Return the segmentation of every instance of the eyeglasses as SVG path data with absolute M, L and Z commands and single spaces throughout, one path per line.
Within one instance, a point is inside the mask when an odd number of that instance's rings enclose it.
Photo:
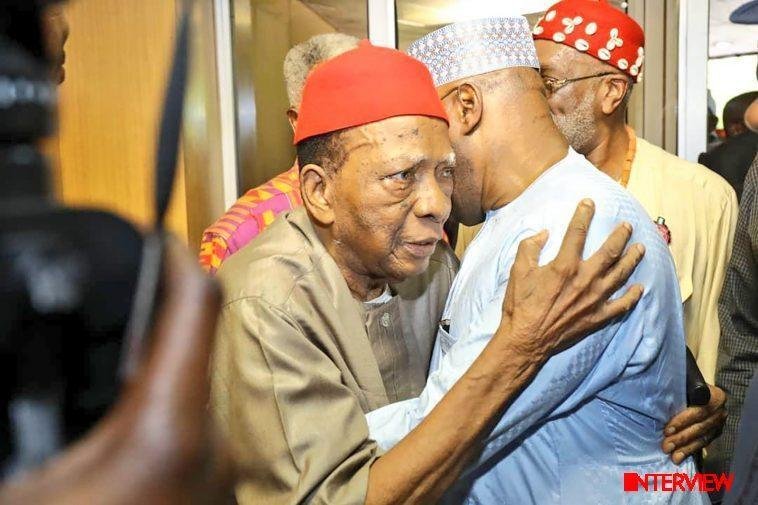
M 568 78 L 560 79 L 542 74 L 541 76 L 549 95 L 553 94 L 562 88 L 571 83 L 583 80 L 611 75 L 621 75 L 616 72 L 609 71 L 590 75 L 573 78 Z

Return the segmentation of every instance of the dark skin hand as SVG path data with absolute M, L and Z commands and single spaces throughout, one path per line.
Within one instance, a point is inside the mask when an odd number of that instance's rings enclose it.
M 117 405 L 88 435 L 45 466 L 0 487 L 0 504 L 77 504 L 84 503 L 125 504 L 222 503 L 230 492 L 230 466 L 223 445 L 214 433 L 206 407 L 209 396 L 207 369 L 220 302 L 219 290 L 214 283 L 203 275 L 195 261 L 180 244 L 168 243 L 163 278 L 163 295 L 150 340 L 154 344 L 132 382 L 127 385 Z
M 620 225 L 591 258 L 582 261 L 582 253 L 594 210 L 593 202 L 585 200 L 578 206 L 556 258 L 545 266 L 538 266 L 539 255 L 547 240 L 547 233 L 543 232 L 521 242 L 507 288 L 500 326 L 479 357 L 422 422 L 407 436 L 371 466 L 366 504 L 434 503 L 457 478 L 470 460 L 481 451 L 486 435 L 510 402 L 528 383 L 552 354 L 569 346 L 633 308 L 642 295 L 642 287 L 634 285 L 616 300 L 608 300 L 628 279 L 644 254 L 644 248 L 636 244 L 623 253 L 631 234 L 631 226 Z
M 726 398 L 725 392 L 718 387 L 709 385 L 711 396 L 710 402 L 706 406 L 696 407 L 689 407 L 671 419 L 664 430 L 665 437 L 662 443 L 662 448 L 671 458 L 674 463 L 679 464 L 687 457 L 696 453 L 707 446 L 721 434 L 727 417 L 727 413 L 725 408 Z

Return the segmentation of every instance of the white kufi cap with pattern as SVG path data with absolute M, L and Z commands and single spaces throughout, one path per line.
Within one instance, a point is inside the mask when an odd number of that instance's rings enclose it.
M 432 75 L 435 86 L 440 86 L 464 78 L 512 67 L 528 67 L 540 69 L 529 23 L 523 16 L 510 16 L 479 19 L 454 23 L 439 29 L 413 42 L 407 49 L 407 53 L 424 63 Z

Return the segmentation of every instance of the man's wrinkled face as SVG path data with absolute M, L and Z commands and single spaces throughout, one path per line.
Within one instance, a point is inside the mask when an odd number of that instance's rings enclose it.
M 595 93 L 598 79 L 588 79 L 569 83 L 552 92 L 546 82 L 548 101 L 554 121 L 561 132 L 576 151 L 585 155 L 591 150 L 593 140 L 597 135 L 595 108 Z M 577 51 L 561 44 L 544 40 L 536 40 L 535 44 L 543 78 L 554 80 L 570 79 L 594 74 L 597 70 L 581 59 Z
M 420 116 L 400 116 L 345 131 L 341 139 L 348 157 L 344 164 L 334 175 L 335 192 L 333 237 L 351 254 L 352 268 L 370 276 L 396 282 L 420 273 L 428 267 L 429 259 L 443 235 L 443 225 L 450 213 L 455 159 L 448 136 L 446 123 L 439 119 Z

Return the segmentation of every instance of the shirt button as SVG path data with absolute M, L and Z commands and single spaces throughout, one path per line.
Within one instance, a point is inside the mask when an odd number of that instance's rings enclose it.
M 382 327 L 388 328 L 390 325 L 391 319 L 390 314 L 385 312 L 386 313 L 383 313 L 380 319 L 380 323 Z

